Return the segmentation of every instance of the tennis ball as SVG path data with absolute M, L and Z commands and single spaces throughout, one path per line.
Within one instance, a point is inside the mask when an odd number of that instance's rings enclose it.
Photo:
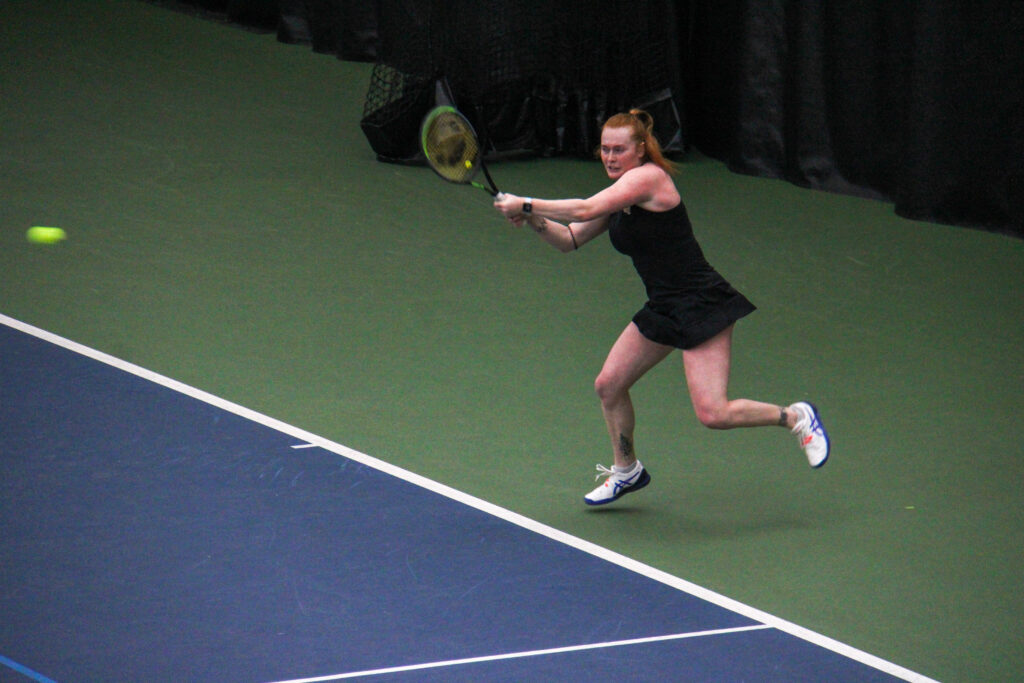
M 471 169 L 473 165 L 472 161 L 468 159 L 466 160 L 465 161 L 465 166 L 467 169 Z
M 28 241 L 40 244 L 52 244 L 60 241 L 66 239 L 66 234 L 64 230 L 58 227 L 52 227 L 34 226 L 29 229 L 26 234 Z

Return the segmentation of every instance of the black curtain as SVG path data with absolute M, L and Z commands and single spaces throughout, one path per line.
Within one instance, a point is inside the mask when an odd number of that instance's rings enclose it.
M 688 24 L 686 62 L 688 130 L 692 144 L 738 172 L 783 178 L 806 187 L 859 194 L 892 200 L 899 215 L 914 219 L 973 226 L 1024 236 L 1022 207 L 1024 150 L 1024 2 L 1014 0 L 971 2 L 944 0 L 878 2 L 865 0 L 825 3 L 814 0 L 693 0 L 684 3 Z
M 976 227 L 1024 237 L 1024 0 L 675 0 L 566 0 L 560 4 L 529 0 L 189 0 L 151 0 L 218 11 L 239 23 L 276 30 L 281 41 L 311 43 L 315 50 L 358 61 L 391 61 L 407 72 L 428 61 L 432 71 L 439 63 L 418 42 L 442 31 L 449 45 L 480 45 L 499 52 L 518 49 L 512 62 L 533 71 L 524 78 L 483 79 L 478 86 L 467 76 L 485 64 L 477 50 L 449 50 L 441 72 L 405 78 L 383 69 L 373 79 L 391 88 L 422 87 L 423 91 L 397 94 L 413 103 L 390 121 L 366 127 L 371 146 L 387 143 L 389 153 L 417 147 L 414 129 L 433 99 L 434 77 L 447 77 L 462 101 L 478 103 L 491 140 L 509 147 L 532 147 L 537 154 L 591 154 L 600 118 L 629 99 L 649 99 L 665 126 L 663 143 L 678 152 L 692 145 L 737 172 L 784 179 L 811 188 L 862 195 L 894 202 L 896 213 L 908 218 Z M 655 77 L 634 95 L 604 86 L 618 78 L 634 84 Z M 642 56 L 632 74 L 621 70 L 627 49 Z M 394 101 L 373 115 L 399 108 L 404 102 Z M 412 49 L 414 60 L 402 60 L 402 47 Z M 557 21 L 536 21 L 545 11 Z M 640 26 L 638 38 L 622 39 Z
M 176 11 L 194 14 L 216 20 L 226 21 L 248 29 L 264 32 L 276 32 L 279 41 L 291 44 L 309 44 L 315 52 L 331 54 L 348 61 L 374 61 L 377 56 L 377 2 L 373 0 L 144 0 Z
M 378 34 L 377 29 L 377 8 L 375 2 L 364 0 L 273 0 L 277 7 L 277 35 L 279 40 L 288 43 L 308 43 L 317 52 L 337 55 L 341 59 L 352 61 L 373 61 L 377 55 Z M 249 2 L 252 0 L 233 0 L 237 2 Z M 258 0 L 264 2 L 272 0 Z

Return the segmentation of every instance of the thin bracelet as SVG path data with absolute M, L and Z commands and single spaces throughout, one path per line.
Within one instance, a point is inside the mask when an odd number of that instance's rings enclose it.
M 572 240 L 573 250 L 578 250 L 578 245 L 573 231 L 570 225 L 566 225 L 568 231 Z

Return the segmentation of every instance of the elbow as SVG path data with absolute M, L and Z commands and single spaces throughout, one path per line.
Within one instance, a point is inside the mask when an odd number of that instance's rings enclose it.
M 559 250 L 563 253 L 569 253 L 578 250 L 579 246 L 575 233 L 570 225 L 566 225 L 566 231 L 568 239 L 559 244 Z

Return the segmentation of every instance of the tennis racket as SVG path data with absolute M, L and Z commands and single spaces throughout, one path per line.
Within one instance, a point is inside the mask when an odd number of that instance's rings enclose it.
M 483 153 L 476 133 L 467 119 L 453 107 L 445 105 L 436 107 L 425 116 L 421 126 L 421 141 L 423 152 L 430 167 L 440 176 L 447 181 L 458 184 L 469 184 L 487 192 L 493 197 L 499 193 L 483 161 Z M 475 180 L 481 170 L 488 185 Z

